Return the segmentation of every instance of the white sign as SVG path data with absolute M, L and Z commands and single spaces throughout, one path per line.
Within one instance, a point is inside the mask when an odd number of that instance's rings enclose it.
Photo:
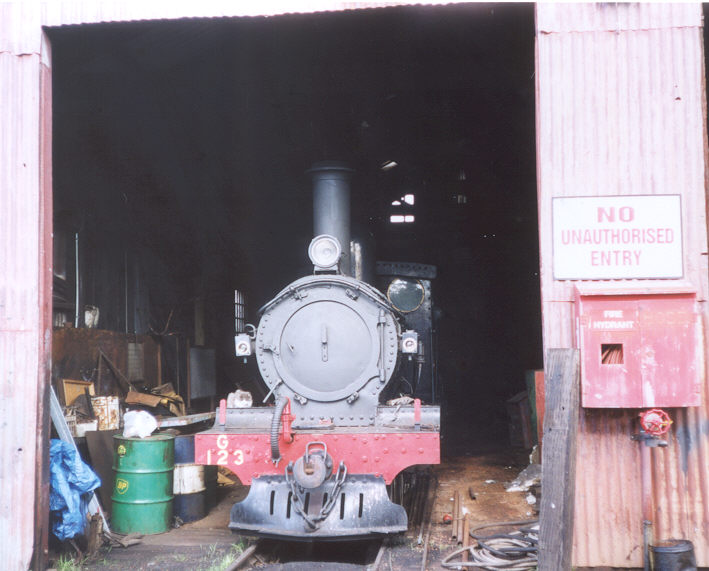
M 559 197 L 553 199 L 552 207 L 553 229 L 553 266 L 555 279 L 626 279 L 681 278 L 683 274 L 683 258 L 680 195 L 645 195 L 638 196 L 582 197 Z

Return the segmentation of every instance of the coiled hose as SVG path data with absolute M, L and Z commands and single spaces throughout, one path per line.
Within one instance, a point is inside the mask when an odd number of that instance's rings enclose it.
M 484 525 L 471 530 L 470 536 L 477 541 L 477 545 L 460 548 L 449 554 L 442 562 L 442 566 L 449 569 L 457 569 L 472 567 L 493 571 L 504 569 L 510 571 L 525 571 L 537 568 L 538 540 L 539 527 L 538 520 L 524 521 L 506 522 Z M 509 526 L 512 525 L 523 525 L 528 526 L 519 529 L 509 534 L 496 534 L 485 537 L 476 535 L 472 532 L 485 528 Z M 465 551 L 469 551 L 470 561 L 451 561 L 462 555 Z
M 277 401 L 275 406 L 271 424 L 270 436 L 271 454 L 271 458 L 276 467 L 281 460 L 281 456 L 279 446 L 279 435 L 280 431 L 282 414 L 285 407 L 289 402 L 288 397 L 280 397 Z

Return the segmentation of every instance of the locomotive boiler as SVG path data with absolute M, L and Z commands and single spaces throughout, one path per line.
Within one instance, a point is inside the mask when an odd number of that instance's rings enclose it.
M 402 362 L 422 363 L 424 342 L 419 331 L 406 328 L 405 310 L 396 309 L 395 295 L 411 295 L 406 284 L 414 284 L 414 291 L 430 306 L 430 289 L 423 291 L 416 279 L 403 279 L 387 296 L 371 285 L 351 276 L 350 247 L 350 169 L 338 163 L 318 163 L 309 172 L 313 179 L 314 235 L 308 253 L 313 265 L 313 273 L 290 283 L 260 310 L 259 324 L 235 335 L 236 356 L 255 359 L 272 405 L 230 409 L 221 401 L 214 427 L 195 436 L 196 462 L 229 467 L 250 490 L 246 498 L 232 506 L 229 527 L 240 533 L 310 540 L 361 537 L 402 532 L 408 527 L 404 508 L 390 500 L 386 487 L 407 467 L 440 462 L 439 406 L 423 405 L 418 398 L 400 399 L 388 405 L 382 402 L 403 373 Z M 414 398 L 416 380 L 405 382 Z

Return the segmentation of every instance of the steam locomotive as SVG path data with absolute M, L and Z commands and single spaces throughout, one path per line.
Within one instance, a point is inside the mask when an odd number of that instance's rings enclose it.
M 348 275 L 360 260 L 350 260 L 350 169 L 339 163 L 317 163 L 309 172 L 313 179 L 314 238 L 307 250 L 315 271 L 289 284 L 261 309 L 258 327 L 248 326 L 234 337 L 237 357 L 255 358 L 261 375 L 275 406 L 229 407 L 221 401 L 214 427 L 195 436 L 196 462 L 227 467 L 250 489 L 246 498 L 232 506 L 229 525 L 233 531 L 260 536 L 312 540 L 366 537 L 403 532 L 408 528 L 405 508 L 390 500 L 387 488 L 401 472 L 414 465 L 440 463 L 440 407 L 421 404 L 420 398 L 404 398 L 382 403 L 402 385 L 411 397 L 434 398 L 431 328 L 430 280 L 435 276 L 435 267 L 419 264 L 380 263 L 377 270 L 387 295 L 361 279 Z

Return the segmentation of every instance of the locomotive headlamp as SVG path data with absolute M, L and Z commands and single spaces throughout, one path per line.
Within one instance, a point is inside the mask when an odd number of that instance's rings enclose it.
M 311 242 L 309 246 L 308 253 L 310 259 L 314 266 L 316 271 L 331 270 L 336 270 L 339 261 L 342 254 L 342 248 L 337 238 L 324 234 L 315 237 Z

